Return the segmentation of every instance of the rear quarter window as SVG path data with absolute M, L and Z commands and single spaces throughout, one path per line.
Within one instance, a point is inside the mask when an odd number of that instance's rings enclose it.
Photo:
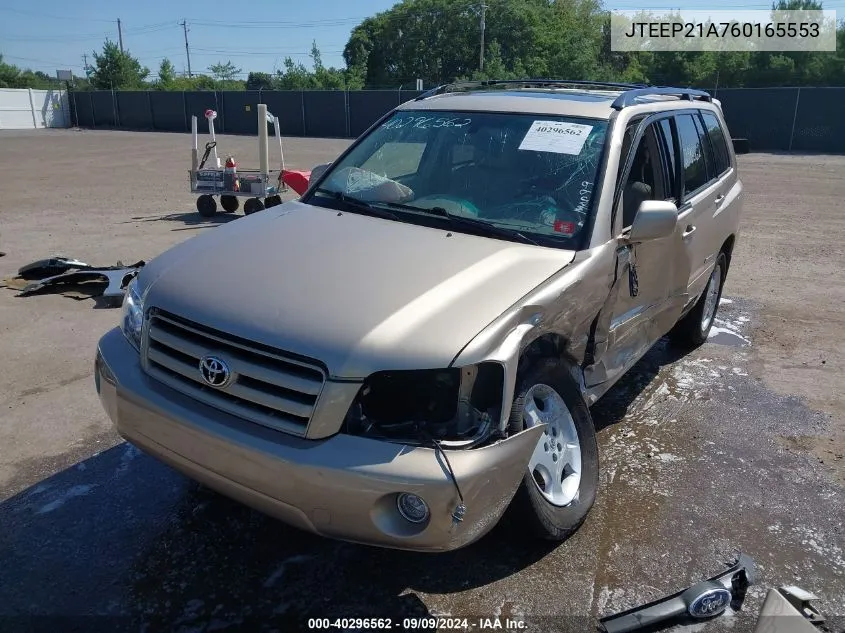
M 727 145 L 726 135 L 722 126 L 718 118 L 712 112 L 703 111 L 702 116 L 704 124 L 714 155 L 716 174 L 721 175 L 731 167 L 729 151 Z

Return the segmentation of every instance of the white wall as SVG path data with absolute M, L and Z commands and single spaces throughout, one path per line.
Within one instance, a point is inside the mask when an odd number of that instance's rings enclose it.
M 14 89 L 0 88 L 0 129 L 16 129 L 58 127 L 69 127 L 70 121 L 69 105 L 66 91 L 54 90 Z

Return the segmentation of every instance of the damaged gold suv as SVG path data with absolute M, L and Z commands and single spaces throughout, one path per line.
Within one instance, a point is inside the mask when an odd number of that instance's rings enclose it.
M 99 340 L 95 384 L 104 406 L 123 438 L 213 489 L 305 530 L 338 539 L 420 551 L 449 551 L 479 539 L 507 513 L 540 538 L 564 539 L 583 522 L 597 495 L 599 462 L 590 408 L 657 340 L 667 334 L 679 344 L 694 347 L 707 339 L 736 242 L 743 192 L 721 107 L 702 91 L 579 82 L 532 81 L 459 84 L 440 87 L 387 113 L 330 165 L 315 170 L 304 196 L 186 241 L 149 262 L 127 291 L 121 325 Z

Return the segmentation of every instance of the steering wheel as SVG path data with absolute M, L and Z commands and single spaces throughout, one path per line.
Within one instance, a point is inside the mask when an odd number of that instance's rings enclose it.
M 445 208 L 448 212 L 460 215 L 478 216 L 480 211 L 473 203 L 466 199 L 457 196 L 438 194 L 432 194 L 417 198 L 412 202 L 416 205 L 424 208 L 441 207 Z

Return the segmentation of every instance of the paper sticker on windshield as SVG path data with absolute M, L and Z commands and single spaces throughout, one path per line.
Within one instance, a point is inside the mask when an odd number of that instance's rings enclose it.
M 575 155 L 580 154 L 587 138 L 594 126 L 556 121 L 539 121 L 533 122 L 521 143 L 518 149 L 525 150 Z

